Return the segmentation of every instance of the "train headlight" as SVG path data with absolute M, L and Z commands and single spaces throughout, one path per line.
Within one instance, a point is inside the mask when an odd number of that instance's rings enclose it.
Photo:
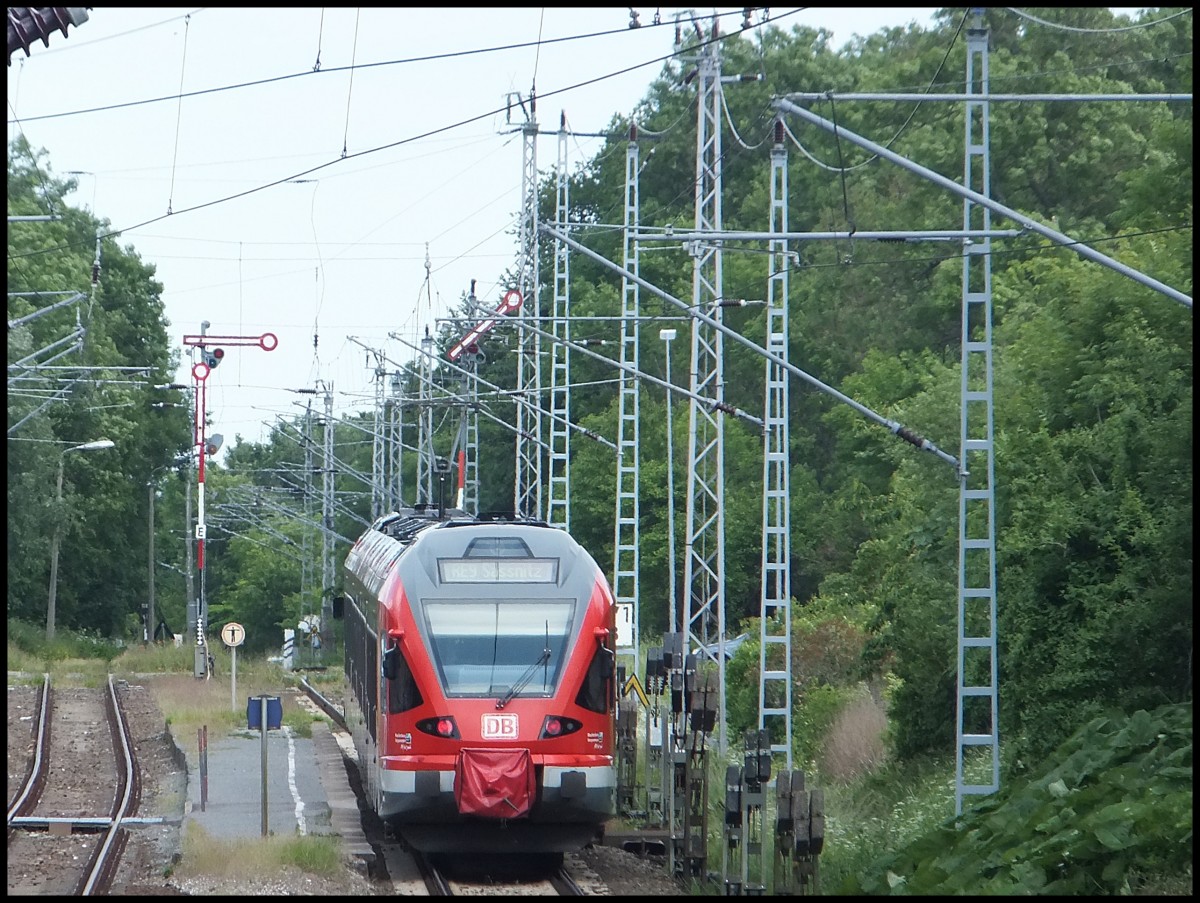
M 429 735 L 445 739 L 460 739 L 460 734 L 455 719 L 449 715 L 420 720 L 416 724 L 416 728 L 420 731 Z
M 582 727 L 582 723 L 574 719 L 552 715 L 545 717 L 539 739 L 552 739 L 568 735 L 579 731 Z

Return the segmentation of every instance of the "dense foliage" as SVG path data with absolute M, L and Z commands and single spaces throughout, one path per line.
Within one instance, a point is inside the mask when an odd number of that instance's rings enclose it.
M 1024 895 L 1062 895 L 1131 894 L 1130 874 L 1184 873 L 1192 864 L 1192 705 L 1188 703 L 1125 714 L 1109 712 L 1090 721 L 1053 752 L 1028 781 L 992 796 L 917 838 L 907 838 L 900 849 L 845 881 L 839 892 L 846 894 L 938 895 L 973 894 Z
M 1152 288 L 1032 233 L 992 242 L 997 581 L 1001 716 L 1007 770 L 1032 769 L 1079 727 L 1113 708 L 1128 712 L 1191 699 L 1192 587 L 1192 311 Z M 902 757 L 953 748 L 959 484 L 955 472 L 807 381 L 789 386 L 792 587 L 798 649 L 853 650 L 819 675 L 805 659 L 797 706 L 834 680 L 889 674 L 893 751 Z M 1007 206 L 1187 295 L 1192 291 L 1191 102 L 1027 102 L 990 104 L 991 195 Z M 951 242 L 799 241 L 789 295 L 789 360 L 821 383 L 958 454 L 963 257 Z M 264 646 L 338 589 L 325 572 L 323 537 L 332 537 L 337 566 L 370 513 L 371 411 L 327 425 L 315 413 L 278 426 L 269 443 L 238 445 L 210 478 L 215 536 L 208 582 L 213 621 L 236 616 Z M 187 444 L 186 411 L 149 408 L 150 388 L 80 388 L 21 427 L 17 436 L 82 442 L 105 434 L 123 448 L 118 463 L 75 454 L 67 467 L 68 540 L 76 566 L 60 573 L 59 618 L 118 633 L 145 594 L 146 517 L 145 482 Z M 763 76 L 724 87 L 728 118 L 721 159 L 723 227 L 764 231 L 769 224 L 771 98 L 794 91 L 959 91 L 964 80 L 966 11 L 943 10 L 937 28 L 888 29 L 835 50 L 824 32 L 780 23 L 722 43 L 722 73 Z M 990 90 L 1016 93 L 1107 94 L 1191 92 L 1192 16 L 1183 9 L 1146 10 L 1153 27 L 1118 32 L 1108 9 L 1038 9 L 1067 32 L 991 9 Z M 606 259 L 620 261 L 626 141 L 631 120 L 641 127 L 640 217 L 643 226 L 689 228 L 694 221 L 696 90 L 685 63 L 667 64 L 636 109 L 614 117 L 610 142 L 570 175 L 572 235 Z M 99 288 L 88 288 L 96 221 L 70 209 L 60 224 L 10 226 L 9 288 L 88 291 L 87 362 L 146 365 L 173 372 L 152 267 L 105 238 Z M 817 128 L 789 120 L 789 228 L 795 232 L 960 229 L 962 198 Z M 762 529 L 762 437 L 743 420 L 725 418 L 725 615 L 730 634 L 758 631 Z M 961 103 L 824 101 L 808 104 L 817 114 L 949 178 L 962 178 L 964 134 Z M 55 458 L 9 441 L 9 611 L 35 620 L 44 612 Z M 649 638 L 668 625 L 666 399 L 660 386 L 643 383 L 640 399 L 641 634 Z M 612 566 L 617 468 L 611 446 L 571 433 L 571 529 L 606 568 Z M 572 337 L 604 339 L 615 359 L 622 286 L 615 272 L 579 254 L 571 266 Z M 512 506 L 512 406 L 485 390 L 479 427 L 481 511 Z M 579 354 L 572 359 L 572 421 L 611 442 L 618 436 L 617 369 Z M 665 371 L 660 326 L 678 326 L 671 364 L 676 384 L 689 372 L 690 328 L 673 304 L 642 290 L 640 368 L 661 379 Z M 9 212 L 46 212 L 62 195 L 47 162 L 16 146 L 9 155 Z M 9 332 L 9 430 L 40 403 L 14 391 L 12 364 L 67 332 L 73 314 L 62 311 Z M 766 294 L 765 243 L 730 242 L 723 249 L 723 296 L 755 300 Z M 723 365 L 727 401 L 751 413 L 761 411 L 766 371 L 762 357 L 728 340 Z M 692 259 L 678 243 L 642 255 L 639 275 L 676 299 L 692 299 Z M 687 401 L 675 396 L 672 408 L 677 556 L 683 548 L 689 419 Z M 327 428 L 335 431 L 337 511 L 322 524 L 319 477 L 312 477 Z M 765 344 L 762 305 L 727 309 L 723 322 L 758 345 Z M 758 663 L 746 645 L 731 712 L 749 719 Z M 488 353 L 478 372 L 491 385 L 514 388 L 513 354 Z M 164 482 L 161 524 L 184 524 L 183 481 Z M 551 310 L 554 243 L 543 238 L 541 311 Z M 160 589 L 170 618 L 182 618 L 183 580 Z M 178 529 L 160 526 L 160 544 L 182 564 Z M 414 459 L 404 455 L 405 502 L 417 501 Z M 554 218 L 554 179 L 541 186 L 541 216 Z M 506 327 L 488 338 L 489 348 L 512 347 L 516 334 Z M 9 297 L 10 320 L 33 309 L 30 300 Z M 454 436 L 436 436 L 439 455 L 452 450 Z M 814 708 L 795 723 L 820 728 Z M 446 387 L 458 387 L 458 373 L 438 372 Z M 415 395 L 415 372 L 398 374 Z M 993 214 L 994 229 L 1017 225 Z M 478 314 L 464 297 L 459 313 Z
M 9 616 L 45 625 L 54 526 L 62 530 L 56 602 L 56 623 L 114 637 L 140 636 L 141 605 L 147 601 L 149 481 L 171 467 L 176 455 L 188 449 L 190 419 L 178 392 L 153 388 L 173 381 L 179 351 L 172 349 L 153 266 L 142 261 L 132 248 L 120 246 L 106 221 L 62 203 L 73 182 L 55 178 L 49 162 L 18 138 L 10 147 L 8 162 L 8 207 L 10 217 L 60 216 L 50 221 L 27 220 L 10 223 L 8 234 L 8 549 L 7 600 Z M 173 543 L 165 530 L 159 546 L 182 563 L 181 511 Z M 114 448 L 95 451 L 67 451 L 102 438 L 112 440 Z M 55 504 L 59 461 L 63 464 L 63 503 Z M 52 312 L 33 315 L 56 304 Z

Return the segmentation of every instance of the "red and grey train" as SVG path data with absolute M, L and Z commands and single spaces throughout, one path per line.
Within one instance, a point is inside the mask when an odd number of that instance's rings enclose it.
M 615 608 L 610 586 L 592 556 L 564 530 L 537 521 L 471 517 L 461 513 L 410 509 L 381 517 L 357 541 L 344 561 L 345 667 L 349 688 L 347 711 L 368 800 L 378 815 L 411 847 L 424 852 L 555 853 L 574 851 L 599 838 L 616 807 L 615 720 Z

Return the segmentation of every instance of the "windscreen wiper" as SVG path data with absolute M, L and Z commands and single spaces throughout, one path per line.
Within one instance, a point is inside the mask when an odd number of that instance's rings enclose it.
M 539 656 L 501 698 L 497 700 L 495 708 L 500 710 L 529 683 L 539 666 L 544 666 L 548 664 L 551 654 L 551 649 L 546 647 Z

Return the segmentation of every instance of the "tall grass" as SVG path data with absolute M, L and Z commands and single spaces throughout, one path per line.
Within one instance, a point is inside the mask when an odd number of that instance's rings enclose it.
M 190 822 L 184 838 L 182 858 L 172 875 L 179 878 L 196 877 L 247 880 L 261 879 L 290 866 L 310 874 L 330 876 L 339 875 L 344 868 L 339 849 L 339 840 L 336 836 L 282 835 L 226 841 L 212 837 L 199 825 Z
M 922 835 L 954 814 L 954 764 L 951 758 L 927 758 L 901 764 L 890 762 L 846 782 L 832 782 L 824 786 L 826 811 L 826 840 L 819 864 L 823 894 L 834 894 L 847 877 L 861 874 L 883 855 Z
M 24 675 L 24 678 L 10 676 L 10 681 L 23 679 L 27 682 L 40 682 L 42 673 L 59 674 L 74 674 L 87 686 L 101 686 L 108 671 L 108 665 L 122 653 L 121 644 L 97 636 L 69 631 L 57 631 L 53 640 L 46 639 L 44 625 L 9 619 L 7 623 L 7 660 L 9 674 Z

